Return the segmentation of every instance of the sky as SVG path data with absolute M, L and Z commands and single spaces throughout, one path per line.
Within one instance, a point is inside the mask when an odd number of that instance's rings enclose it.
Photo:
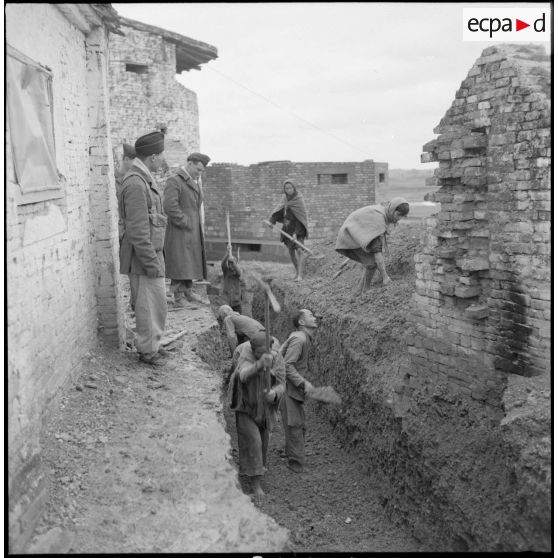
M 370 159 L 388 163 L 391 168 L 434 168 L 436 164 L 420 164 L 422 145 L 436 137 L 433 130 L 451 104 L 461 82 L 489 42 L 465 42 L 462 38 L 462 7 L 549 7 L 548 3 L 470 4 L 382 2 L 302 3 L 171 3 L 113 4 L 119 15 L 170 30 L 218 48 L 218 58 L 201 66 L 201 71 L 192 70 L 176 76 L 179 82 L 197 93 L 200 123 L 200 150 L 210 155 L 213 161 L 245 165 L 274 160 L 290 160 L 294 162 L 359 161 Z M 549 43 L 540 43 L 549 51 Z

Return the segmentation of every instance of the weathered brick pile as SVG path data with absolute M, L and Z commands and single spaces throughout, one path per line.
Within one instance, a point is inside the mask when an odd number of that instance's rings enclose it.
M 410 366 L 402 372 L 403 384 L 400 389 L 404 401 L 419 387 L 445 385 L 449 390 L 497 406 L 501 404 L 500 395 L 508 374 L 531 376 L 550 373 L 550 173 L 551 155 L 549 58 L 542 47 L 506 45 L 486 48 L 463 81 L 450 108 L 434 131 L 440 136 L 424 146 L 423 162 L 440 161 L 432 184 L 438 188 L 432 199 L 441 203 L 441 210 L 435 218 L 430 219 L 422 253 L 415 257 L 417 275 L 414 316 L 418 333 L 409 339 Z
M 248 166 L 221 163 L 210 165 L 207 170 L 204 184 L 207 239 L 226 239 L 225 214 L 229 210 L 231 221 L 231 232 L 234 240 L 250 239 L 265 245 L 277 241 L 278 235 L 260 221 L 268 217 L 273 207 L 280 202 L 283 193 L 282 186 L 284 179 L 292 179 L 305 200 L 309 218 L 310 239 L 334 237 L 347 215 L 359 207 L 375 203 L 375 188 L 380 172 L 387 176 L 387 164 L 367 160 L 359 163 L 294 163 L 290 161 L 265 162 Z M 347 174 L 347 184 L 318 184 L 318 174 Z
M 167 124 L 168 130 L 165 145 L 165 157 L 170 167 L 185 163 L 186 153 L 199 150 L 199 121 L 197 97 L 196 93 L 186 88 L 176 80 L 176 45 L 166 40 L 159 34 L 136 29 L 123 23 L 121 29 L 125 36 L 111 34 L 109 46 L 110 59 L 109 67 L 110 116 L 112 142 L 116 160 L 122 157 L 121 143 L 125 142 L 133 144 L 138 137 L 155 129 L 155 125 L 159 123 Z M 126 70 L 126 63 L 147 66 L 146 73 L 136 73 Z

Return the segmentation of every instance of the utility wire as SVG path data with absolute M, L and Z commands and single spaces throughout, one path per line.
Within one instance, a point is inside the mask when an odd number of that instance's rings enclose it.
M 293 117 L 299 120 L 321 132 L 352 148 L 357 150 L 365 155 L 370 156 L 369 152 L 365 151 L 361 148 L 350 143 L 330 132 L 321 128 L 315 124 L 305 119 L 292 111 L 281 106 L 272 100 L 253 90 L 241 83 L 210 66 L 207 66 L 207 69 L 234 83 L 238 86 L 244 89 L 271 104 L 280 110 L 289 114 Z

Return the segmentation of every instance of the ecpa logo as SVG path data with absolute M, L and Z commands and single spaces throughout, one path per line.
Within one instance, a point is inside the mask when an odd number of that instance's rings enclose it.
M 502 41 L 517 42 L 550 41 L 550 28 L 552 24 L 550 9 L 528 8 L 463 8 L 463 41 Z

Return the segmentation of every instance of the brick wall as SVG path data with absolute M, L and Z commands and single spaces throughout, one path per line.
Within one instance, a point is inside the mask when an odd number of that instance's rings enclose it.
M 433 198 L 442 205 L 439 214 L 429 220 L 422 253 L 415 257 L 417 273 L 414 316 L 418 334 L 409 339 L 410 366 L 402 371 L 404 401 L 418 386 L 444 385 L 454 392 L 500 407 L 502 390 L 510 373 L 525 376 L 548 375 L 550 371 L 550 140 L 550 63 L 542 47 L 507 45 L 486 48 L 463 81 L 450 108 L 434 131 L 440 136 L 424 146 L 423 162 L 440 161 L 432 183 L 437 189 Z
M 6 42 L 33 60 L 52 69 L 53 108 L 57 166 L 63 177 L 58 198 L 21 205 L 10 153 L 10 137 L 7 133 L 6 233 L 8 340 L 8 352 L 9 534 L 11 552 L 20 552 L 32 530 L 46 496 L 46 478 L 41 469 L 40 450 L 40 430 L 45 414 L 78 369 L 82 355 L 98 343 L 98 325 L 104 326 L 116 337 L 118 327 L 110 300 L 115 301 L 114 271 L 115 259 L 111 239 L 117 237 L 116 220 L 112 205 L 100 202 L 114 189 L 112 163 L 109 153 L 107 120 L 101 112 L 107 101 L 102 72 L 98 71 L 106 52 L 104 29 L 92 33 L 84 46 L 85 35 L 52 4 L 7 4 L 6 9 Z M 111 308 L 110 316 L 102 312 L 103 307 Z
M 363 162 L 336 163 L 332 162 L 310 163 L 295 163 L 288 161 L 265 162 L 248 166 L 220 163 L 211 165 L 207 168 L 204 183 L 207 240 L 218 239 L 226 240 L 225 213 L 229 209 L 233 241 L 240 243 L 244 240 L 259 241 L 264 245 L 276 247 L 279 235 L 261 222 L 266 219 L 275 205 L 281 201 L 283 181 L 288 178 L 294 181 L 298 190 L 304 197 L 308 213 L 310 242 L 314 239 L 335 238 L 339 228 L 349 213 L 360 207 L 375 204 L 375 187 L 378 173 L 383 172 L 387 181 L 387 164 L 367 160 Z M 318 174 L 347 174 L 347 184 L 318 184 Z
M 121 145 L 124 141 L 133 145 L 138 137 L 155 129 L 155 125 L 160 122 L 168 124 L 168 130 L 165 143 L 165 156 L 169 165 L 174 166 L 184 163 L 188 152 L 199 151 L 199 119 L 196 93 L 182 86 L 176 79 L 176 46 L 158 35 L 139 30 L 123 25 L 121 29 L 125 36 L 111 34 L 109 46 L 110 50 L 109 77 L 111 135 L 116 161 L 120 160 L 122 154 Z M 126 70 L 127 62 L 147 66 L 147 73 L 134 73 Z

